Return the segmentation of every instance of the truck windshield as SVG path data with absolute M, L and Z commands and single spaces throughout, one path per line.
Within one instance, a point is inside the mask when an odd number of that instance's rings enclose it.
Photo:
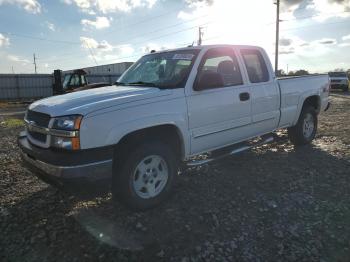
M 149 54 L 144 56 L 135 63 L 116 83 L 116 85 L 128 85 L 143 86 L 163 88 L 165 89 L 172 88 L 183 88 L 185 85 L 190 72 L 199 50 L 194 49 L 190 50 L 181 50 Z
M 347 77 L 347 74 L 344 72 L 330 72 L 329 75 L 331 77 Z

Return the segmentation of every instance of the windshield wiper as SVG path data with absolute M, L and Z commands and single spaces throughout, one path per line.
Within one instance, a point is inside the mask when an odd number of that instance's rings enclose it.
M 125 83 L 116 81 L 114 84 L 115 85 L 120 86 L 124 86 L 127 84 Z
M 138 81 L 136 82 L 126 83 L 129 85 L 137 85 L 151 87 L 157 87 L 157 85 L 153 83 L 149 82 Z

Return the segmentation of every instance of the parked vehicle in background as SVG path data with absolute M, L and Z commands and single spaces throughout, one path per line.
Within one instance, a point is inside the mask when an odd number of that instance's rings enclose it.
M 25 117 L 26 130 L 20 134 L 18 141 L 24 162 L 35 173 L 54 183 L 64 184 L 73 180 L 95 182 L 104 178 L 110 182 L 114 199 L 118 199 L 133 209 L 142 210 L 154 207 L 163 201 L 171 194 L 179 168 L 202 165 L 216 160 L 274 140 L 273 131 L 282 128 L 288 128 L 289 140 L 296 145 L 308 144 L 314 139 L 317 129 L 318 114 L 329 108 L 329 76 L 323 75 L 277 79 L 267 55 L 262 48 L 250 46 L 213 45 L 192 47 L 151 53 L 144 56 L 126 71 L 115 85 L 53 97 L 37 101 L 30 105 Z M 198 157 L 207 154 L 205 158 Z
M 329 75 L 331 83 L 331 89 L 341 89 L 345 92 L 349 91 L 349 80 L 348 76 L 346 72 L 329 72 Z
M 80 69 L 78 69 L 71 72 L 72 73 L 67 73 L 65 74 L 63 79 L 63 83 L 61 83 L 61 76 L 55 77 L 55 85 L 63 86 L 61 87 L 63 88 L 57 88 L 61 90 L 61 91 L 56 92 L 56 94 L 61 94 L 79 91 L 96 88 L 110 85 L 110 83 L 108 82 L 102 82 L 89 84 L 88 80 L 86 76 L 87 74 L 84 70 Z M 57 82 L 56 84 L 56 80 L 57 78 Z
M 117 81 L 120 76 L 134 63 L 131 62 L 123 62 L 119 63 L 115 63 L 103 65 L 94 66 L 90 67 L 86 67 L 79 69 L 63 71 L 59 70 L 54 71 L 54 77 L 53 94 L 62 94 L 72 92 L 79 91 L 101 87 L 110 85 Z

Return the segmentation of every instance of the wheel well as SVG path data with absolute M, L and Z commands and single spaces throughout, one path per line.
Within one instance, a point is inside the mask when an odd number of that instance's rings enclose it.
M 185 153 L 184 150 L 184 145 L 182 137 L 180 131 L 176 126 L 169 124 L 164 124 L 166 125 L 161 125 L 142 129 L 135 131 L 124 136 L 119 142 L 117 146 L 117 150 L 126 151 L 136 145 L 144 141 L 149 141 L 154 139 L 159 140 L 171 146 L 176 153 L 176 156 L 181 160 Z
M 309 97 L 304 101 L 303 106 L 304 107 L 308 105 L 314 107 L 317 113 L 320 111 L 320 103 L 321 105 L 320 98 L 318 96 L 314 95 Z

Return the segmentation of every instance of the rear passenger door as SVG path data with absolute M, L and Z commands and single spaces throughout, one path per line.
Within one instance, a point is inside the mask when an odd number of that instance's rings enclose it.
M 194 154 L 207 151 L 216 148 L 232 144 L 247 137 L 249 126 L 251 123 L 251 105 L 249 97 L 250 87 L 244 84 L 240 66 L 235 52 L 233 48 L 224 47 L 218 48 L 210 48 L 204 55 L 199 65 L 196 78 L 195 83 L 201 83 L 200 79 L 207 73 L 218 74 L 223 83 L 204 90 L 195 90 L 192 88 L 187 98 L 189 121 L 189 127 L 191 135 L 191 153 Z
M 247 75 L 251 94 L 252 112 L 252 125 L 251 127 L 255 134 L 253 135 L 261 135 L 272 131 L 277 127 L 280 115 L 280 99 L 278 86 L 272 76 L 273 74 L 271 64 L 265 61 L 269 61 L 265 53 L 258 49 L 241 49 L 240 52 L 243 62 L 245 65 Z

